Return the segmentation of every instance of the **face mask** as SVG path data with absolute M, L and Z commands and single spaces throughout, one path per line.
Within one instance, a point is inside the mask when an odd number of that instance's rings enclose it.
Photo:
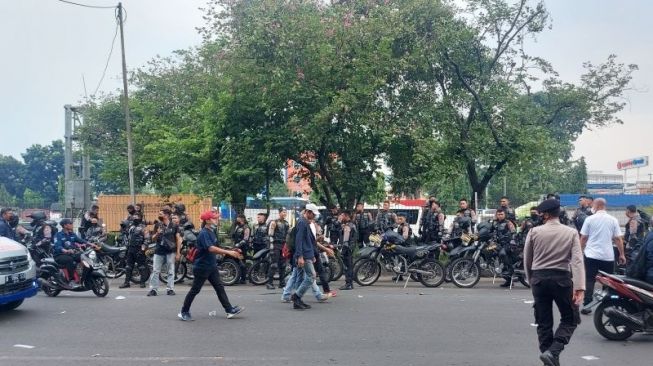
M 536 220 L 540 217 L 536 214 L 531 214 L 531 219 Z

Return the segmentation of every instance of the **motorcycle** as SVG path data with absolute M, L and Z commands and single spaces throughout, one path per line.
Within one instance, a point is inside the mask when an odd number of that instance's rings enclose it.
M 488 223 L 483 223 L 478 226 L 478 233 L 473 237 L 474 241 L 471 245 L 461 247 L 457 254 L 459 257 L 450 263 L 452 281 L 457 287 L 464 288 L 471 288 L 475 286 L 480 279 L 482 270 L 487 270 L 496 277 L 502 270 L 499 259 L 499 248 L 497 243 L 493 241 L 491 233 L 491 227 Z
M 381 243 L 377 246 L 371 246 L 361 249 L 359 259 L 354 265 L 354 280 L 361 286 L 370 286 L 378 280 L 383 269 L 393 272 L 397 279 L 401 276 L 406 276 L 405 288 L 411 275 L 415 275 L 418 281 L 427 287 L 437 287 L 441 285 L 445 276 L 443 266 L 437 261 L 436 254 L 439 249 L 439 244 L 408 247 L 401 245 L 405 242 L 402 236 L 389 230 L 383 235 Z
M 121 277 L 125 274 L 127 247 L 123 246 L 117 247 L 108 245 L 103 241 L 93 237 L 89 238 L 89 242 L 99 246 L 100 248 L 96 253 L 99 261 L 104 267 L 107 278 L 113 279 Z
M 76 270 L 80 275 L 80 286 L 69 288 L 63 272 L 65 269 L 58 265 L 53 258 L 44 258 L 40 267 L 39 276 L 38 280 L 44 293 L 50 297 L 56 297 L 62 290 L 77 292 L 83 292 L 91 290 L 97 297 L 105 297 L 109 291 L 109 284 L 102 264 L 98 261 L 96 251 L 90 247 L 82 251 Z
M 341 255 L 341 246 L 339 245 L 335 246 L 331 244 L 327 244 L 327 247 L 334 251 L 334 257 L 330 257 L 324 252 L 320 253 L 320 258 L 322 261 L 323 266 L 326 270 L 328 274 L 329 281 L 331 282 L 339 280 L 343 276 L 344 272 L 344 262 Z
M 253 258 L 252 256 L 253 264 L 249 268 L 247 277 L 248 276 L 250 283 L 257 285 L 263 285 L 267 283 L 268 277 L 268 273 L 269 269 L 272 264 L 271 248 L 266 248 L 260 250 L 254 254 Z M 291 270 L 290 266 L 286 263 L 284 274 L 284 279 L 290 274 Z M 277 276 L 276 272 L 274 276 Z
M 622 341 L 627 339 L 637 332 L 653 332 L 653 284 L 627 277 L 614 275 L 599 271 L 596 280 L 604 286 L 601 293 L 595 296 L 598 303 L 594 316 L 594 324 L 599 334 L 609 340 Z

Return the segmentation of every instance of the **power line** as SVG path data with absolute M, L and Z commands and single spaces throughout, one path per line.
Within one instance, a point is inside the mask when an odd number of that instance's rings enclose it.
M 116 24 L 116 26 L 109 53 L 108 55 L 102 75 L 92 95 L 96 95 L 105 77 L 111 58 L 118 33 L 119 29 L 119 24 Z
M 90 5 L 79 3 L 74 2 L 65 0 L 57 0 L 57 1 L 68 4 L 73 5 L 90 8 L 101 9 L 112 9 L 117 7 L 115 6 L 100 6 Z

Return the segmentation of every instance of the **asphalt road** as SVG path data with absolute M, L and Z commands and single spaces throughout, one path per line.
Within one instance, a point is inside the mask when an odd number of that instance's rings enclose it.
M 91 293 L 63 293 L 56 298 L 49 298 L 41 293 L 25 302 L 19 309 L 0 315 L 0 365 L 243 365 L 403 365 L 541 366 L 538 355 L 530 292 L 519 285 L 514 290 L 503 290 L 486 278 L 474 289 L 464 290 L 445 284 L 441 288 L 429 289 L 411 282 L 406 289 L 384 278 L 372 287 L 339 292 L 337 297 L 322 305 L 308 299 L 313 308 L 306 311 L 296 311 L 280 301 L 280 290 L 268 291 L 264 287 L 240 286 L 226 288 L 232 303 L 245 306 L 246 310 L 240 318 L 227 320 L 211 287 L 205 287 L 191 308 L 195 322 L 181 322 L 176 317 L 189 284 L 178 285 L 177 296 L 146 297 L 142 288 L 118 289 L 119 280 L 114 281 L 107 298 L 97 298 Z M 626 342 L 608 342 L 594 330 L 591 317 L 585 316 L 561 360 L 563 365 L 583 366 L 616 365 L 651 365 L 653 335 L 636 335 Z M 217 309 L 218 316 L 210 317 L 209 312 Z

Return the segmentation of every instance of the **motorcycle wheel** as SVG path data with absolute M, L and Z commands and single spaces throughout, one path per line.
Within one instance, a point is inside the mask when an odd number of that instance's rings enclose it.
M 323 266 L 323 268 L 326 273 L 326 277 L 330 283 L 332 280 L 333 282 L 332 278 L 333 274 L 332 269 L 329 264 L 327 266 Z M 322 282 L 319 276 L 320 275 L 318 275 L 316 280 L 318 285 L 322 285 Z M 330 264 L 331 262 L 328 263 Z
M 600 335 L 609 340 L 616 341 L 622 341 L 627 339 L 633 335 L 634 331 L 626 325 L 617 324 L 613 324 L 613 321 L 604 314 L 605 310 L 613 307 L 626 312 L 633 314 L 637 312 L 637 308 L 627 301 L 620 299 L 616 299 L 614 300 L 610 299 L 604 301 L 596 308 L 594 316 L 594 325 Z
M 186 263 L 180 262 L 175 264 L 175 276 L 174 283 L 178 283 L 185 278 L 187 274 L 187 270 Z M 162 282 L 167 283 L 168 275 L 168 268 L 167 263 L 164 263 L 161 268 L 161 273 L 160 271 L 159 277 Z
M 339 280 L 342 276 L 344 272 L 344 264 L 341 258 L 333 259 L 332 257 L 329 263 L 329 268 L 331 272 L 330 275 L 330 281 L 335 281 Z
M 131 282 L 133 282 L 135 284 L 140 284 L 141 280 L 141 277 L 139 269 L 136 267 L 132 269 L 132 273 Z M 153 272 L 152 271 L 151 267 L 149 268 L 150 272 L 149 273 Z
M 108 294 L 109 290 L 109 283 L 106 277 L 94 277 L 92 280 L 92 292 L 98 297 L 104 297 Z
M 375 283 L 379 279 L 381 272 L 381 265 L 376 261 L 372 259 L 364 259 L 359 261 L 358 260 L 358 264 L 354 269 L 354 280 L 361 286 L 369 286 Z
M 451 262 L 448 262 L 445 268 L 445 276 L 444 281 L 448 283 L 452 282 L 451 266 Z
M 451 263 L 451 269 L 452 281 L 457 287 L 464 288 L 472 288 L 479 282 L 481 275 L 481 271 L 478 263 L 475 263 L 472 258 L 459 258 Z
M 270 266 L 269 262 L 265 261 L 257 260 L 249 269 L 248 277 L 250 282 L 254 285 L 263 285 L 267 283 L 267 279 L 269 267 Z
M 62 290 L 60 289 L 56 289 L 52 287 L 47 284 L 44 284 L 42 287 L 43 292 L 49 297 L 55 297 L 59 295 Z
M 107 278 L 108 278 L 112 279 L 120 277 L 119 272 L 116 268 L 115 262 L 112 258 L 108 256 L 105 256 L 101 258 L 101 262 L 104 267 Z
M 431 260 L 427 260 L 420 265 L 419 269 L 426 271 L 432 272 L 432 275 L 427 275 L 418 273 L 416 274 L 420 282 L 426 287 L 432 287 L 432 288 L 440 286 L 444 281 L 445 275 L 445 271 L 441 264 L 433 259 L 429 259 Z
M 226 286 L 231 286 L 237 283 L 240 277 L 240 267 L 238 263 L 231 259 L 226 259 L 218 264 L 218 269 L 221 273 L 220 276 L 222 283 Z

